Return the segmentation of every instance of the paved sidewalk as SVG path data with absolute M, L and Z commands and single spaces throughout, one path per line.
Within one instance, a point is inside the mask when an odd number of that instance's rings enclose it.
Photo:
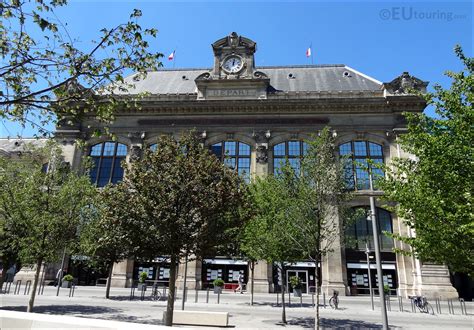
M 75 316 L 111 320 L 152 324 L 162 324 L 162 314 L 166 307 L 166 301 L 140 300 L 138 291 L 134 300 L 130 300 L 130 289 L 111 288 L 111 299 L 104 299 L 105 287 L 76 287 L 74 297 L 69 298 L 69 289 L 61 289 L 60 296 L 56 298 L 56 287 L 46 287 L 43 295 L 37 296 L 34 312 L 41 313 Z M 238 328 L 266 329 L 273 328 L 314 328 L 314 318 L 315 310 L 312 306 L 312 297 L 308 295 L 304 296 L 301 307 L 299 298 L 291 298 L 291 307 L 286 309 L 288 325 L 281 324 L 281 307 L 276 305 L 278 297 L 274 294 L 256 294 L 254 300 L 254 306 L 249 305 L 250 293 L 238 294 L 231 292 L 224 292 L 220 297 L 220 303 L 217 305 L 217 296 L 210 291 L 208 304 L 206 301 L 206 291 L 199 291 L 197 304 L 195 300 L 195 291 L 191 291 L 189 295 L 184 309 L 200 311 L 226 311 L 230 313 L 230 326 Z M 448 314 L 447 304 L 442 304 L 442 315 L 429 315 L 412 312 L 409 300 L 404 301 L 404 311 L 399 311 L 398 301 L 393 297 L 391 307 L 392 311 L 388 312 L 390 328 L 417 329 L 473 329 L 473 305 L 470 301 L 466 303 L 468 315 L 462 315 L 459 303 L 455 304 L 455 315 Z M 347 329 L 376 328 L 381 328 L 381 313 L 377 303 L 379 297 L 375 298 L 376 303 L 375 310 L 371 310 L 369 297 L 360 296 L 356 297 L 340 297 L 340 309 L 334 310 L 328 306 L 320 308 L 322 328 L 343 328 Z M 28 296 L 23 295 L 23 288 L 20 295 L 6 294 L 0 295 L 0 308 L 19 311 L 26 310 Z M 181 291 L 175 304 L 175 309 L 181 310 Z

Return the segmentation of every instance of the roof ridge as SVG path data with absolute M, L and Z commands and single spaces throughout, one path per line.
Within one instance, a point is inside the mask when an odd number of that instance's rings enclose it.
M 277 69 L 282 68 L 280 69 L 291 68 L 314 68 L 335 67 L 344 67 L 347 65 L 343 64 L 313 64 L 311 65 L 287 65 L 265 66 L 257 66 L 254 68 L 259 69 Z M 158 70 L 152 71 L 148 71 L 150 72 L 165 71 L 193 71 L 212 70 L 212 68 L 159 68 Z

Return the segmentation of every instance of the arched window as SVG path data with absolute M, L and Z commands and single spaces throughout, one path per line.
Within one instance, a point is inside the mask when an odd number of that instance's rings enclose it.
M 228 166 L 236 170 L 246 181 L 250 181 L 250 159 L 251 153 L 250 146 L 242 142 L 234 141 L 222 141 L 211 146 L 212 152 Z
M 124 172 L 120 162 L 124 160 L 127 154 L 127 146 L 116 142 L 103 142 L 95 145 L 91 147 L 90 156 L 92 158 L 94 165 L 90 172 L 91 181 L 99 187 L 103 187 L 109 183 L 116 183 L 122 180 Z
M 378 144 L 366 141 L 350 141 L 339 146 L 339 153 L 343 156 L 348 156 L 348 161 L 345 167 L 346 183 L 347 181 L 348 188 L 353 189 L 362 190 L 370 188 L 368 170 L 369 166 L 373 174 L 372 178 L 375 181 L 378 177 L 383 176 L 383 172 L 381 169 L 368 164 L 367 160 L 370 159 L 372 163 L 383 164 L 383 155 L 382 146 Z
M 359 210 L 356 214 L 360 216 L 346 229 L 347 245 L 350 248 L 358 250 L 365 250 L 367 242 L 369 249 L 374 250 L 373 241 L 372 221 L 369 215 L 369 208 L 365 207 L 354 208 L 354 211 Z M 376 215 L 377 219 L 380 248 L 383 251 L 391 251 L 394 245 L 393 243 L 393 239 L 382 233 L 384 232 L 393 233 L 392 224 L 392 219 L 389 212 L 380 208 L 376 208 Z
M 291 167 L 296 171 L 294 172 L 299 172 L 300 168 L 301 160 L 307 152 L 308 148 L 307 142 L 299 141 L 286 141 L 273 146 L 273 168 L 274 174 L 279 174 L 280 170 L 285 164 L 287 161 Z

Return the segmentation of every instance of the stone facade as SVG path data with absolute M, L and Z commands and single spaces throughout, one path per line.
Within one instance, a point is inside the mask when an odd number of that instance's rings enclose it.
M 382 147 L 384 163 L 389 163 L 392 157 L 404 156 L 397 143 L 397 136 L 407 128 L 402 112 L 422 112 L 426 105 L 423 99 L 410 93 L 412 89 L 424 92 L 428 83 L 411 76 L 406 72 L 389 83 L 383 83 L 344 65 L 326 65 L 259 67 L 255 65 L 254 54 L 258 50 L 254 41 L 234 33 L 213 43 L 213 67 L 209 69 L 181 69 L 150 72 L 145 80 L 139 81 L 125 93 L 117 88 L 115 97 L 124 98 L 137 97 L 138 107 L 120 110 L 109 130 L 117 136 L 117 142 L 127 146 L 127 159 L 140 156 L 142 150 L 156 142 L 157 137 L 163 134 L 178 135 L 193 128 L 202 135 L 204 144 L 210 147 L 220 142 L 233 141 L 250 146 L 250 178 L 273 173 L 276 156 L 274 147 L 286 141 L 298 141 L 309 138 L 329 125 L 338 144 L 354 141 L 368 141 Z M 418 293 L 449 297 L 458 296 L 449 282 L 449 274 L 444 266 L 424 265 L 412 257 L 392 255 L 393 260 L 387 269 L 394 269 L 397 292 L 405 296 Z M 81 158 L 90 154 L 92 146 L 107 141 L 107 137 L 92 137 L 93 130 L 103 128 L 91 117 L 86 116 L 82 122 L 58 127 L 56 137 L 63 144 L 65 157 L 75 168 L 81 168 Z M 342 242 L 336 242 L 333 252 L 327 255 L 321 263 L 322 287 L 327 294 L 336 289 L 349 295 L 351 282 L 349 267 L 360 267 L 362 272 L 364 263 L 356 258 L 350 263 Z M 192 260 L 188 263 L 187 288 L 202 288 L 206 279 L 205 272 L 212 274 L 211 261 Z M 273 291 L 276 283 L 272 265 L 260 261 L 255 268 L 255 288 L 257 292 Z M 134 260 L 129 260 L 115 265 L 112 286 L 130 286 L 134 276 Z M 359 188 L 352 206 L 368 206 L 368 195 L 373 192 Z M 408 233 L 408 229 L 397 217 L 392 215 L 392 228 L 395 233 Z M 314 266 L 294 267 L 305 273 L 310 284 Z M 178 285 L 182 285 L 184 268 L 181 264 L 178 275 Z M 78 148 L 75 139 L 85 139 L 87 148 Z M 133 75 L 125 80 L 132 82 Z M 146 96 L 136 97 L 145 91 Z

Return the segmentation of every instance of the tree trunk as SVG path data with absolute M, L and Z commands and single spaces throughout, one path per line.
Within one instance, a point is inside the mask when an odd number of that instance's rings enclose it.
M 285 269 L 284 267 L 281 267 L 282 279 L 281 291 L 282 297 L 282 323 L 286 324 L 287 323 L 286 316 L 285 297 L 286 278 Z
M 43 259 L 42 257 L 41 257 L 37 259 L 35 276 L 34 277 L 33 286 L 31 291 L 30 298 L 28 303 L 27 312 L 32 312 L 34 304 L 39 278 L 40 273 Z
M 113 272 L 113 267 L 114 263 L 112 261 L 109 266 L 108 272 L 109 271 L 107 282 L 106 288 L 106 292 L 105 296 L 107 300 L 108 298 L 109 300 L 110 294 L 111 281 Z
M 318 330 L 320 325 L 319 306 L 319 278 L 318 265 L 319 261 L 318 254 L 316 254 L 315 263 L 315 291 L 316 296 L 315 307 L 315 329 Z
M 254 302 L 254 273 L 255 261 L 251 261 L 250 267 L 251 273 L 251 300 L 250 305 L 253 306 Z
M 0 277 L 0 295 L 2 292 L 4 282 L 5 283 L 7 275 L 7 271 L 9 268 L 9 264 L 8 262 L 3 265 L 3 269 L 2 273 Z
M 167 307 L 166 313 L 165 324 L 167 326 L 172 326 L 173 322 L 173 315 L 175 298 L 176 290 L 176 278 L 177 268 L 176 264 L 177 260 L 177 256 L 175 255 L 171 255 L 170 266 L 169 290 L 168 292 Z

